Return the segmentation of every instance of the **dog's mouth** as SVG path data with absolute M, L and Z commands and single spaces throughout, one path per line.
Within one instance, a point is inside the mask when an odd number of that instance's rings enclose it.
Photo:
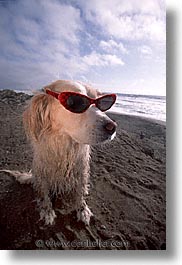
M 112 134 L 108 134 L 106 133 L 99 135 L 97 135 L 94 142 L 95 142 L 94 145 L 100 144 L 112 141 L 115 137 L 116 136 L 116 132 L 115 130 Z
M 115 138 L 116 134 L 116 129 L 112 129 L 114 130 L 108 132 L 105 130 L 100 131 L 96 133 L 94 132 L 91 136 L 89 142 L 88 140 L 88 144 L 93 145 L 97 145 L 112 141 Z
M 112 141 L 115 137 L 116 135 L 116 130 L 111 136 L 110 140 Z
M 116 131 L 111 134 L 105 133 L 106 132 L 97 134 L 93 133 L 88 139 L 77 139 L 73 137 L 72 138 L 73 140 L 79 144 L 92 145 L 94 146 L 95 145 L 103 144 L 111 141 L 115 138 L 116 134 Z

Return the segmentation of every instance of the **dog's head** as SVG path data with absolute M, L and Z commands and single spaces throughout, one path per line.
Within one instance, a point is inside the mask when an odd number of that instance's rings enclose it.
M 27 118 L 28 112 L 25 112 L 24 117 L 25 123 L 25 127 L 27 127 L 27 120 L 32 124 L 28 127 L 31 128 L 31 135 L 37 139 L 45 133 L 63 134 L 67 134 L 74 140 L 79 143 L 93 145 L 108 140 L 112 140 L 116 133 L 116 123 L 109 118 L 105 113 L 100 111 L 96 106 L 92 105 L 83 113 L 75 113 L 71 112 L 65 108 L 60 104 L 59 100 L 50 95 L 46 94 L 35 95 L 30 106 L 31 110 L 31 117 Z M 79 82 L 67 81 L 63 80 L 59 80 L 55 82 L 45 87 L 44 86 L 44 91 L 49 90 L 59 93 L 64 92 L 76 92 L 87 96 L 91 98 L 96 98 L 102 95 L 101 93 L 91 87 L 86 85 Z

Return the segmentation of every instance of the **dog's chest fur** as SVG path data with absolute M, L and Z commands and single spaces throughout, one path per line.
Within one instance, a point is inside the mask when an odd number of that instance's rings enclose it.
M 35 148 L 34 153 L 33 172 L 35 176 L 35 181 L 39 185 L 41 181 L 45 181 L 49 188 L 52 192 L 56 194 L 79 190 L 81 192 L 82 186 L 83 188 L 88 180 L 89 174 L 90 145 L 82 145 L 77 143 L 70 138 L 66 134 L 58 137 L 47 139 L 45 144 L 43 143 L 43 139 L 37 150 Z

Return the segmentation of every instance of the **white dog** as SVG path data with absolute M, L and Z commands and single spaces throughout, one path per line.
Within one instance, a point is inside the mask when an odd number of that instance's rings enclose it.
M 59 80 L 45 87 L 43 92 L 33 97 L 23 115 L 24 126 L 27 135 L 31 142 L 33 149 L 33 160 L 32 173 L 23 174 L 13 171 L 5 171 L 12 174 L 22 183 L 31 182 L 38 196 L 38 205 L 40 209 L 40 218 L 44 220 L 46 224 L 53 224 L 56 216 L 52 203 L 52 196 L 59 196 L 64 204 L 67 198 L 71 198 L 71 203 L 68 203 L 68 207 L 67 212 L 75 210 L 77 211 L 78 220 L 82 220 L 85 224 L 89 224 L 90 218 L 92 214 L 85 201 L 85 197 L 88 193 L 89 166 L 90 152 L 90 145 L 94 145 L 108 140 L 112 140 L 116 133 L 116 124 L 103 112 L 114 104 L 115 98 L 114 94 L 103 96 L 96 90 L 79 82 Z

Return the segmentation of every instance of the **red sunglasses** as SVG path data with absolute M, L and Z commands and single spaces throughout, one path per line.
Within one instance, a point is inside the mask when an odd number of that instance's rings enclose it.
M 96 99 L 90 98 L 85 95 L 79 93 L 73 92 L 64 92 L 60 93 L 54 92 L 50 90 L 46 90 L 46 93 L 53 96 L 54 97 L 59 100 L 62 105 L 68 110 L 74 113 L 82 113 L 86 111 L 89 107 L 89 106 L 93 104 L 99 109 L 102 111 L 105 111 L 111 108 L 111 106 L 115 103 L 116 99 L 116 94 L 110 94 L 102 96 Z

